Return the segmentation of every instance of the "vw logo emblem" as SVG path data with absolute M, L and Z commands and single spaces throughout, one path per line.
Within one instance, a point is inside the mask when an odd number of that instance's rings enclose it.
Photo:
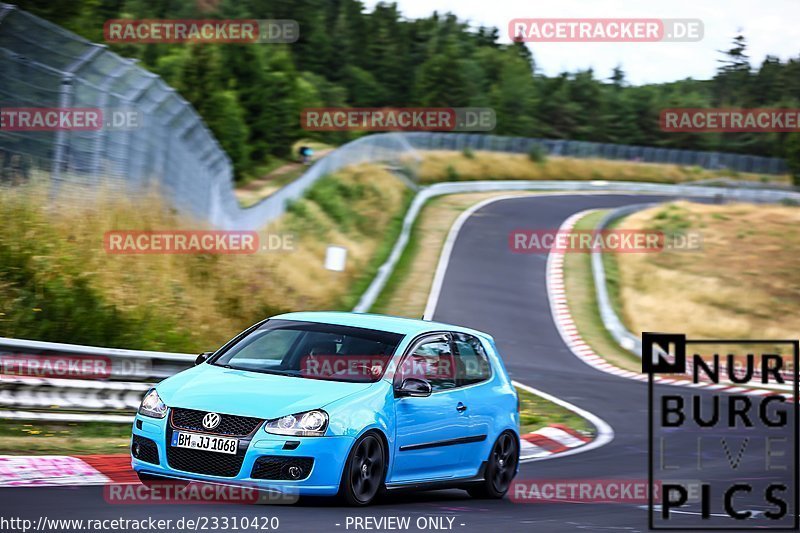
M 202 423 L 204 428 L 210 430 L 215 428 L 220 425 L 221 420 L 221 416 L 216 413 L 207 413 L 203 418 Z

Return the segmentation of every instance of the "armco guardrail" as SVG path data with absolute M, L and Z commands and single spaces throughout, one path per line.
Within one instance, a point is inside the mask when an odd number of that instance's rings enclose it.
M 82 380 L 39 377 L 3 376 L 0 386 L 0 418 L 32 419 L 36 420 L 129 422 L 143 394 L 152 383 L 192 365 L 196 355 L 169 353 L 121 350 L 4 338 L 0 338 L 0 354 L 59 355 L 89 355 L 109 358 L 111 362 L 110 376 L 102 380 Z M 440 183 L 421 189 L 417 194 L 405 218 L 402 231 L 389 256 L 355 308 L 354 312 L 367 312 L 380 293 L 405 249 L 413 223 L 427 199 L 448 194 L 472 192 L 509 191 L 621 192 L 684 197 L 703 197 L 758 202 L 775 202 L 790 200 L 800 203 L 800 193 L 789 191 L 740 189 L 685 185 L 673 185 L 626 182 L 546 181 L 481 181 Z
M 143 394 L 156 382 L 191 366 L 197 355 L 188 354 L 125 350 L 5 338 L 0 338 L 0 365 L 4 372 L 0 380 L 0 418 L 33 419 L 64 421 L 87 421 L 128 422 L 141 401 Z M 83 359 L 91 361 L 95 373 L 91 380 L 60 376 L 69 374 L 67 364 Z M 31 364 L 40 361 L 40 365 Z
M 605 328 L 617 342 L 620 346 L 642 358 L 642 343 L 640 338 L 627 329 L 613 308 L 607 286 L 602 253 L 593 249 L 591 256 L 591 261 L 593 277 L 600 316 Z M 601 231 L 607 229 L 614 221 L 633 213 L 650 207 L 656 204 L 637 204 L 616 209 L 607 213 L 598 224 L 596 230 Z

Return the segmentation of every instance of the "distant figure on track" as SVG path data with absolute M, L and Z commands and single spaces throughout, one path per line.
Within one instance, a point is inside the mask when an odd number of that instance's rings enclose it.
M 313 154 L 313 150 L 309 147 L 305 146 L 301 146 L 298 151 L 301 159 L 301 162 L 305 165 L 310 164 Z

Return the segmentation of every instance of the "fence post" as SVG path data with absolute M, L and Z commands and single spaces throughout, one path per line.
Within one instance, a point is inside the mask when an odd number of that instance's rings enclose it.
M 73 97 L 75 73 L 87 63 L 93 59 L 102 49 L 98 47 L 89 48 L 81 57 L 80 57 L 73 62 L 66 70 L 63 75 L 59 92 L 59 107 L 64 108 L 70 105 Z M 55 196 L 60 188 L 61 173 L 63 165 L 66 163 L 65 156 L 65 149 L 67 142 L 67 132 L 63 129 L 59 129 L 56 133 L 54 157 L 51 166 L 52 181 L 51 186 L 51 196 Z

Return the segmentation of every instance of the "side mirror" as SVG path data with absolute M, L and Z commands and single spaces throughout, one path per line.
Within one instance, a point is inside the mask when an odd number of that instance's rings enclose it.
M 432 391 L 432 385 L 426 380 L 418 378 L 405 378 L 402 382 L 399 388 L 395 388 L 395 397 L 426 397 L 431 395 Z
M 195 366 L 199 365 L 205 362 L 208 358 L 208 357 L 214 353 L 215 352 L 204 352 L 198 355 L 195 361 Z

